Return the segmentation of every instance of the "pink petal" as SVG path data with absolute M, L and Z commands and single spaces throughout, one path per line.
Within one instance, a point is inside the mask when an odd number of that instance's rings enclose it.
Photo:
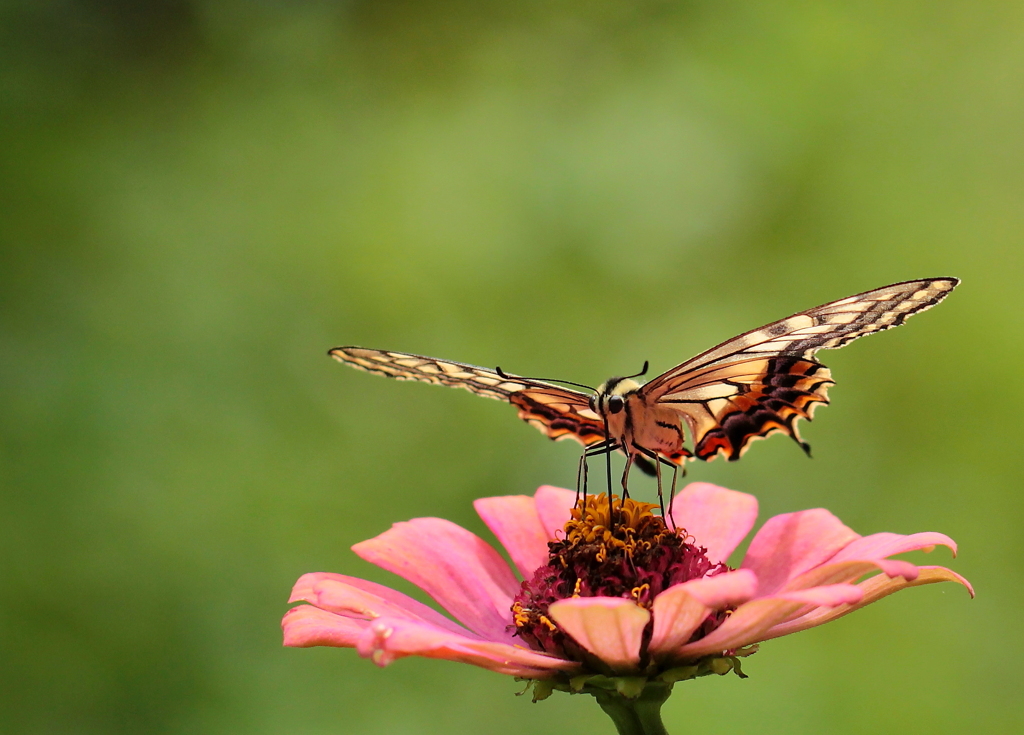
M 677 495 L 672 504 L 671 519 L 695 539 L 696 545 L 706 547 L 706 556 L 713 562 L 725 561 L 754 526 L 758 511 L 758 503 L 754 496 L 720 487 L 707 482 L 695 482 L 688 485 Z
M 800 590 L 790 591 L 779 593 L 776 597 L 783 600 L 799 602 L 820 607 L 833 607 L 844 604 L 853 604 L 860 601 L 863 596 L 863 591 L 857 586 L 843 583 L 839 584 L 827 585 Z
M 341 647 L 355 647 L 364 632 L 370 623 L 364 620 L 359 620 L 340 616 L 309 605 L 301 605 L 289 610 L 282 620 L 285 646 L 296 647 L 328 646 Z
M 759 530 L 752 541 L 741 566 L 755 572 L 759 582 L 758 596 L 765 596 L 782 589 L 789 580 L 829 560 L 839 551 L 861 537 L 840 522 L 833 514 L 822 508 L 774 516 Z
M 383 667 L 397 659 L 412 655 L 443 659 L 472 664 L 501 673 L 531 678 L 545 678 L 560 670 L 573 670 L 579 667 L 577 663 L 512 645 L 470 638 L 438 629 L 425 623 L 401 619 L 382 618 L 368 624 L 357 645 L 358 652 Z
M 347 617 L 370 620 L 381 617 L 400 617 L 428 622 L 450 631 L 471 636 L 475 635 L 421 602 L 389 588 L 364 580 L 339 574 L 321 573 L 309 573 L 300 578 L 296 584 L 289 602 L 305 601 L 321 609 Z
M 858 561 L 829 562 L 802 574 L 789 581 L 783 589 L 787 591 L 805 589 L 824 585 L 855 582 L 865 575 L 880 570 L 889 577 L 902 576 L 907 579 L 915 579 L 918 573 L 918 567 L 908 562 L 897 560 L 862 560 Z
M 630 600 L 621 598 L 599 597 L 571 598 L 555 602 L 549 608 L 549 614 L 562 630 L 570 635 L 583 647 L 607 664 L 617 673 L 634 672 L 639 662 L 640 645 L 644 629 L 650 619 L 650 613 Z
M 904 578 L 890 578 L 880 575 L 868 579 L 858 585 L 863 592 L 863 596 L 860 602 L 831 609 L 817 609 L 795 618 L 776 625 L 770 629 L 766 638 L 774 638 L 814 627 L 841 617 L 902 589 L 947 581 L 957 582 L 966 587 L 973 599 L 975 591 L 966 579 L 945 567 L 918 567 L 919 575 L 911 581 Z
M 476 535 L 444 519 L 418 518 L 407 522 L 397 523 L 389 530 L 372 539 L 353 545 L 353 551 L 362 558 L 402 577 L 420 587 L 461 622 L 475 632 L 491 640 L 508 640 L 511 636 L 505 629 L 511 622 L 510 606 L 520 585 L 508 565 L 492 547 Z
M 909 535 L 881 533 L 856 539 L 830 558 L 825 565 L 812 569 L 792 579 L 785 585 L 784 589 L 798 589 L 830 583 L 854 581 L 877 568 L 889 577 L 901 576 L 910 581 L 917 577 L 918 567 L 910 562 L 884 558 L 890 555 L 931 548 L 937 545 L 945 545 L 956 551 L 955 543 L 947 535 L 931 532 Z
M 950 547 L 955 558 L 957 548 L 955 542 L 944 534 L 933 532 L 925 532 L 909 535 L 904 535 L 889 533 L 879 533 L 863 537 L 856 540 L 836 554 L 832 561 L 844 561 L 848 559 L 871 559 L 884 558 L 897 554 L 918 550 L 929 550 L 935 546 L 940 545 Z
M 576 492 L 569 490 L 546 485 L 539 487 L 534 496 L 536 508 L 548 540 L 564 537 L 564 527 L 576 502 Z
M 678 656 L 689 659 L 735 649 L 764 640 L 773 626 L 793 616 L 797 611 L 810 605 L 838 605 L 861 599 L 862 591 L 857 586 L 841 584 L 782 593 L 775 596 L 758 598 L 739 606 L 725 621 L 721 626 L 707 636 L 693 643 L 682 646 L 678 651 Z
M 653 633 L 648 649 L 655 655 L 673 653 L 689 640 L 694 631 L 712 611 L 748 601 L 756 591 L 757 583 L 755 575 L 748 570 L 737 570 L 702 579 L 696 579 L 670 587 L 655 598 L 653 605 Z
M 879 559 L 874 562 L 878 565 L 881 571 L 888 577 L 902 577 L 908 580 L 914 580 L 918 575 L 918 569 L 917 565 L 903 560 Z
M 547 544 L 549 537 L 540 519 L 534 499 L 527 496 L 520 495 L 483 498 L 474 501 L 474 507 L 484 522 L 508 552 L 514 564 L 525 579 L 530 579 L 535 570 L 547 563 L 548 555 Z
M 708 607 L 718 609 L 741 604 L 751 599 L 756 592 L 757 586 L 756 575 L 749 570 L 741 569 L 715 575 L 711 577 L 697 579 L 669 588 L 666 592 L 680 586 L 685 587 L 690 595 L 695 597 Z

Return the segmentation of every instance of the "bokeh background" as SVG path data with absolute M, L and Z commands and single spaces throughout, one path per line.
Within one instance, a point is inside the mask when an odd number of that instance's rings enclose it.
M 324 356 L 337 343 L 389 348 L 591 383 L 641 367 L 663 370 L 722 339 L 804 308 L 898 280 L 947 274 L 964 280 L 947 302 L 903 327 L 822 356 L 838 378 L 832 402 L 805 431 L 814 460 L 782 437 L 755 445 L 740 464 L 693 465 L 690 476 L 757 494 L 767 515 L 825 505 L 859 532 L 943 530 L 961 543 L 954 567 L 977 585 L 976 601 L 951 584 L 912 589 L 831 625 L 768 644 L 744 665 L 750 679 L 713 677 L 680 685 L 664 711 L 672 733 L 1006 733 L 1024 730 L 1021 425 L 1024 310 L 1024 8 L 1013 3 L 480 2 L 215 2 L 203 0 L 20 0 L 0 9 L 0 732 L 9 733 L 610 733 L 613 727 L 590 698 L 559 695 L 532 705 L 511 679 L 458 664 L 407 658 L 382 671 L 347 649 L 282 649 L 278 624 L 291 585 L 302 572 L 328 570 L 397 582 L 356 558 L 348 546 L 411 516 L 442 515 L 485 535 L 471 499 L 573 482 L 577 446 L 549 443 L 502 405 L 461 393 L 355 373 Z M 942 549 L 922 563 L 951 563 Z

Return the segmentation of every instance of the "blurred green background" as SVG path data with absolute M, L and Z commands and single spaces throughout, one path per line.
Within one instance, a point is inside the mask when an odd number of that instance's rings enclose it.
M 825 505 L 859 532 L 943 530 L 961 543 L 954 567 L 977 585 L 976 601 L 950 584 L 909 590 L 829 626 L 770 643 L 744 664 L 749 680 L 714 677 L 678 686 L 664 713 L 671 733 L 982 733 L 1024 731 L 1022 695 L 1022 380 L 1024 315 L 1024 7 L 1009 3 L 471 2 L 20 1 L 0 9 L 0 732 L 9 733 L 612 733 L 612 725 L 590 698 L 559 695 L 534 706 L 511 679 L 459 664 L 407 658 L 382 671 L 347 649 L 282 649 L 278 623 L 291 585 L 302 572 L 326 570 L 395 581 L 354 556 L 348 546 L 411 516 L 442 515 L 484 534 L 471 499 L 574 482 L 576 444 L 550 444 L 506 407 L 459 392 L 383 380 L 336 365 L 324 352 L 339 343 L 396 349 L 590 383 L 637 369 L 646 358 L 658 372 L 727 337 L 807 307 L 903 279 L 954 274 L 965 281 L 945 304 L 900 328 L 823 357 L 840 382 L 806 434 L 814 460 L 782 437 L 756 444 L 739 464 L 694 464 L 689 476 L 758 494 L 765 516 Z M 943 549 L 917 563 L 951 563 Z

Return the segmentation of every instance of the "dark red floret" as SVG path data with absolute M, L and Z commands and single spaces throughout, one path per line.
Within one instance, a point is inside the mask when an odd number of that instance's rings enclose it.
M 705 548 L 695 545 L 683 529 L 670 528 L 661 517 L 653 514 L 653 505 L 627 499 L 621 504 L 616 499 L 614 523 L 609 523 L 608 503 L 599 496 L 589 498 L 585 513 L 577 506 L 565 528 L 565 539 L 549 542 L 549 561 L 523 582 L 512 606 L 514 621 L 512 631 L 534 649 L 580 661 L 599 671 L 603 666 L 555 625 L 548 615 L 549 606 L 556 601 L 573 597 L 605 596 L 630 599 L 650 610 L 655 597 L 670 586 L 728 571 L 730 567 L 707 560 Z M 690 640 L 702 638 L 720 625 L 728 611 L 711 613 Z M 653 619 L 645 633 L 645 648 L 651 634 Z

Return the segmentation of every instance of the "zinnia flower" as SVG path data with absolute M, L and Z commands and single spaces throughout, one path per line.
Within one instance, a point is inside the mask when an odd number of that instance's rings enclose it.
M 458 661 L 535 681 L 534 698 L 544 698 L 553 688 L 594 694 L 624 732 L 644 732 L 630 703 L 649 702 L 656 714 L 674 682 L 711 673 L 740 672 L 738 658 L 754 652 L 758 643 L 829 622 L 904 588 L 944 581 L 960 582 L 974 595 L 967 580 L 948 569 L 888 558 L 894 555 L 944 544 L 956 553 L 954 541 L 940 533 L 858 535 L 827 510 L 816 509 L 774 516 L 758 530 L 737 570 L 724 563 L 756 523 L 757 501 L 753 496 L 705 483 L 692 483 L 674 499 L 667 524 L 648 503 L 616 500 L 613 523 L 605 496 L 591 497 L 581 511 L 574 492 L 544 485 L 532 496 L 491 497 L 475 501 L 476 511 L 505 548 L 522 582 L 490 543 L 453 523 L 439 518 L 414 518 L 352 548 L 357 555 L 419 586 L 459 622 L 391 588 L 335 573 L 309 573 L 297 580 L 290 601 L 308 603 L 289 610 L 282 621 L 285 646 L 350 646 L 382 667 L 410 654 Z

